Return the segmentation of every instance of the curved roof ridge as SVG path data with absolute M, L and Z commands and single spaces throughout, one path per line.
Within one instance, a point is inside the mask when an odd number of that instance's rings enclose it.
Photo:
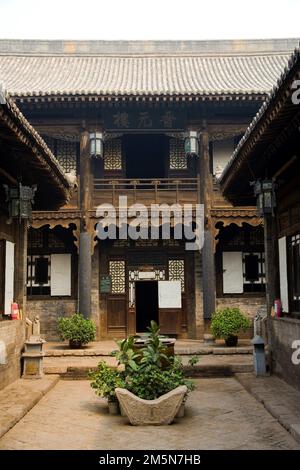
M 276 54 L 290 52 L 296 45 L 299 39 L 295 38 L 286 38 L 282 39 L 259 39 L 237 40 L 163 40 L 133 41 L 123 40 L 117 41 L 95 40 L 34 40 L 0 39 L 0 55 L 15 55 L 54 56 L 63 55 L 76 57 L 77 56 L 131 56 L 194 56 L 202 55 L 207 56 L 245 55 Z

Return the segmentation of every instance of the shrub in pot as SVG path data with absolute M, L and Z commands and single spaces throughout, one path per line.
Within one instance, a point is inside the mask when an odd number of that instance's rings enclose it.
M 236 346 L 238 341 L 238 335 L 241 331 L 245 331 L 250 328 L 251 324 L 250 320 L 237 308 L 223 308 L 225 309 L 218 310 L 213 314 L 211 324 L 211 331 L 215 338 L 220 338 L 225 340 L 226 346 Z
M 96 330 L 94 322 L 92 320 L 84 318 L 81 314 L 75 314 L 70 317 L 60 317 L 58 320 L 58 329 L 60 336 L 63 340 L 69 340 L 70 348 L 79 348 L 84 345 L 95 339 Z
M 114 368 L 108 366 L 104 361 L 100 361 L 95 372 L 90 372 L 89 376 L 91 380 L 91 387 L 95 389 L 95 393 L 99 396 L 107 399 L 110 414 L 119 414 L 119 407 L 117 398 L 114 390 L 118 387 L 124 387 L 124 380 L 120 371 Z

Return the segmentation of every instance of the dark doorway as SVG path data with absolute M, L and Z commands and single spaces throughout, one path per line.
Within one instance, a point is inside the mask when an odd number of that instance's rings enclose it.
M 133 135 L 126 135 L 123 139 L 123 145 L 126 161 L 126 177 L 139 179 L 144 178 L 165 178 L 168 149 L 168 140 L 166 136 L 159 134 L 135 134 Z
M 147 331 L 147 327 L 150 326 L 151 319 L 158 323 L 158 281 L 137 281 L 136 284 L 136 332 L 141 333 Z

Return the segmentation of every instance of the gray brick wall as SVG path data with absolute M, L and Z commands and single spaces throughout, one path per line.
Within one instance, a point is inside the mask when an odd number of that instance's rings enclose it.
M 284 318 L 278 319 L 270 319 L 270 326 L 272 337 L 272 350 L 273 372 L 281 376 L 292 385 L 300 389 L 300 364 L 296 365 L 292 363 L 292 355 L 295 350 L 292 346 L 293 341 L 300 340 L 300 320 L 287 318 Z
M 5 320 L 0 322 L 0 341 L 4 342 L 6 347 L 7 359 L 6 364 L 0 364 L 0 389 L 5 387 L 22 376 L 21 375 L 21 354 L 25 339 L 25 329 L 24 322 L 20 320 Z
M 27 305 L 26 316 L 32 320 L 33 320 L 35 316 L 39 316 L 40 321 L 41 325 L 41 333 L 42 337 L 48 341 L 58 341 L 59 337 L 57 329 L 57 321 L 58 317 L 63 316 L 70 316 L 76 312 L 77 305 L 77 301 L 74 299 L 45 299 L 41 300 L 27 300 Z

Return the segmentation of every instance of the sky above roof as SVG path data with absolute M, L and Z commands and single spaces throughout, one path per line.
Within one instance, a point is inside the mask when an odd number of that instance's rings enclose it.
M 153 0 L 0 0 L 0 39 L 58 39 L 147 40 L 167 40 L 184 39 L 188 40 L 215 39 L 234 39 L 299 37 L 300 0 Z

